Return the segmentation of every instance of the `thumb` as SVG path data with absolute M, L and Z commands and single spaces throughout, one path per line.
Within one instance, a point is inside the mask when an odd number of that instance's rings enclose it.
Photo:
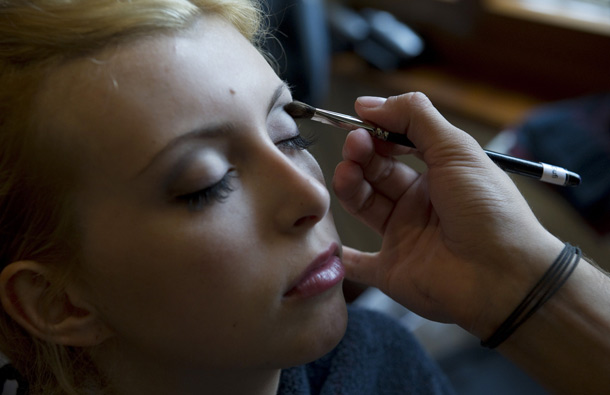
M 362 252 L 351 247 L 343 246 L 343 250 L 342 261 L 346 270 L 346 278 L 359 283 L 371 286 L 376 286 L 376 278 L 378 274 L 378 257 L 379 253 L 370 253 Z
M 357 113 L 364 119 L 371 122 L 388 131 L 396 133 L 405 133 L 421 153 L 425 153 L 430 150 L 437 151 L 446 146 L 466 146 L 475 144 L 474 139 L 470 143 L 468 135 L 451 124 L 443 117 L 423 93 L 415 92 L 391 97 L 387 99 L 367 97 L 361 97 L 357 99 L 355 107 Z

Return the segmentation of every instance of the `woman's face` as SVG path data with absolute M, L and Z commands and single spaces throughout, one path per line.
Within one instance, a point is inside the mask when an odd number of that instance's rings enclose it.
M 282 107 L 292 100 L 289 91 L 254 47 L 227 23 L 209 16 L 181 35 L 145 39 L 62 66 L 50 76 L 39 103 L 46 128 L 54 132 L 54 143 L 64 147 L 78 172 L 75 199 L 82 232 L 81 291 L 97 311 L 125 358 L 192 364 L 199 367 L 235 367 L 278 368 L 311 360 L 330 350 L 343 335 L 347 316 L 341 289 L 340 242 L 329 211 L 329 196 L 317 163 L 303 147 L 295 123 Z

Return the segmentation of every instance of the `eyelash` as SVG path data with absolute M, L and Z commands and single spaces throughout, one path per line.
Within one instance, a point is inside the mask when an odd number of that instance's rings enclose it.
M 195 212 L 200 211 L 206 206 L 213 202 L 223 202 L 228 198 L 230 193 L 234 191 L 232 184 L 232 179 L 238 176 L 233 169 L 225 174 L 223 178 L 216 183 L 210 186 L 195 192 L 176 197 L 180 201 L 187 204 L 189 211 Z M 306 150 L 316 143 L 314 139 L 305 137 L 300 134 L 277 143 L 280 147 L 299 151 Z
M 282 141 L 278 142 L 277 145 L 285 148 L 297 150 L 306 150 L 310 147 L 315 144 L 315 140 L 313 138 L 309 138 L 305 137 L 300 134 Z
M 237 177 L 234 170 L 231 170 L 226 173 L 224 177 L 216 183 L 199 191 L 183 195 L 177 197 L 178 200 L 187 204 L 189 211 L 201 211 L 206 206 L 214 201 L 221 202 L 225 201 L 229 196 L 230 193 L 234 191 L 232 184 L 232 179 Z

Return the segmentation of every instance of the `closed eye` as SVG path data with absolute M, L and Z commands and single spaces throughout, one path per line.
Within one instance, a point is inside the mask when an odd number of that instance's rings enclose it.
M 305 137 L 298 133 L 296 136 L 283 140 L 277 143 L 278 147 L 287 149 L 296 150 L 305 150 L 312 146 L 315 142 L 314 138 L 309 138 Z
M 215 202 L 224 202 L 234 190 L 234 188 L 232 184 L 233 178 L 237 177 L 235 170 L 230 170 L 217 182 L 212 185 L 197 191 L 190 193 L 178 196 L 175 198 L 180 202 L 182 202 L 187 205 L 188 209 L 193 212 L 200 211 L 209 205 Z

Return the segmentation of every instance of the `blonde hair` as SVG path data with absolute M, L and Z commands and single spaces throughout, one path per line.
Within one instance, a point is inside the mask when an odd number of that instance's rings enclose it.
M 20 260 L 34 260 L 60 269 L 61 279 L 66 281 L 78 258 L 78 224 L 70 208 L 70 171 L 44 139 L 44 122 L 34 116 L 36 93 L 48 72 L 68 60 L 92 54 L 112 44 L 118 44 L 152 35 L 187 29 L 200 14 L 214 13 L 228 20 L 258 48 L 263 36 L 262 12 L 257 3 L 245 0 L 0 0 L 0 270 L 12 262 Z M 94 368 L 84 350 L 47 343 L 28 334 L 2 309 L 0 313 L 0 349 L 27 380 L 33 393 L 82 393 L 94 374 L 86 374 Z

